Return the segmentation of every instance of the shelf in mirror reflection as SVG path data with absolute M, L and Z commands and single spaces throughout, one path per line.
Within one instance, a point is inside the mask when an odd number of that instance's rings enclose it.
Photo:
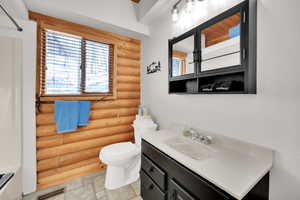
M 226 18 L 221 21 L 210 26 L 201 31 L 201 65 L 200 72 L 211 70 L 223 68 L 232 66 L 241 65 L 241 39 L 240 35 L 241 31 L 241 17 L 240 12 Z

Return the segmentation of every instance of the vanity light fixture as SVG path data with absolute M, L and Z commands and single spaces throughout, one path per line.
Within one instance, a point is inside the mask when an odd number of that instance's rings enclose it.
M 186 11 L 187 13 L 191 13 L 194 5 L 194 0 L 186 0 Z
M 178 0 L 180 1 L 177 1 L 175 5 L 173 7 L 171 12 L 172 14 L 172 19 L 175 23 L 176 22 L 179 20 L 180 16 L 180 11 L 178 7 L 178 6 L 182 1 L 183 0 Z M 186 6 L 185 4 L 185 9 L 186 13 L 191 13 L 193 9 L 194 5 L 195 7 L 195 2 L 201 2 L 205 0 L 185 0 Z
M 172 20 L 175 22 L 179 20 L 179 8 L 178 10 L 177 6 L 174 6 L 172 10 Z

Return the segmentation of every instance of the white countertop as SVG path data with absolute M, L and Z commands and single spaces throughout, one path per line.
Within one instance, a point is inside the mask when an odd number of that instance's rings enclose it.
M 177 137 L 184 137 L 179 133 L 174 133 L 173 131 L 165 130 L 158 131 L 145 133 L 142 137 L 145 140 L 194 172 L 214 184 L 218 187 L 239 200 L 243 199 L 246 195 L 259 181 L 263 177 L 271 170 L 273 162 L 273 151 L 263 147 L 222 136 L 214 136 L 213 143 L 208 146 L 214 151 L 212 155 L 202 160 L 196 160 L 181 153 L 164 143 L 169 139 Z

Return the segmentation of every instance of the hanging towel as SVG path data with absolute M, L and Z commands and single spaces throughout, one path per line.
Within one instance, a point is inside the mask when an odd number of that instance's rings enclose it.
M 79 101 L 79 119 L 78 126 L 83 126 L 88 125 L 89 118 L 90 108 L 90 103 L 91 105 L 90 101 Z
M 78 125 L 79 119 L 79 102 L 77 101 L 55 101 L 55 117 L 57 132 L 59 133 L 76 131 Z

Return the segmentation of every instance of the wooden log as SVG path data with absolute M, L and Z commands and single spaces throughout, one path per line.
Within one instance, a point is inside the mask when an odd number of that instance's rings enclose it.
M 133 127 L 130 125 L 123 125 L 119 126 L 115 126 L 106 128 L 89 130 L 79 132 L 75 134 L 70 133 L 64 134 L 63 141 L 64 144 L 68 144 L 74 142 L 85 141 L 83 140 L 93 139 L 110 136 L 113 135 L 120 134 L 124 133 L 133 132 Z
M 37 186 L 38 190 L 42 190 L 53 186 L 60 185 L 68 181 L 71 181 L 80 178 L 80 177 L 95 173 L 105 169 L 106 167 L 105 165 L 101 164 L 99 165 L 101 166 L 97 166 L 92 168 L 86 168 L 85 170 L 81 170 L 81 172 L 77 172 L 77 174 L 69 176 L 65 178 L 49 182 L 50 183 L 44 184 L 37 184 Z
M 139 99 L 135 100 L 131 99 L 132 100 L 121 100 L 111 101 L 99 102 L 92 104 L 91 108 L 94 109 L 100 109 L 117 108 L 130 108 L 135 107 L 137 108 L 139 104 L 140 106 L 140 101 Z
M 60 166 L 65 166 L 79 162 L 84 161 L 82 160 L 98 157 L 99 159 L 99 153 L 102 147 L 97 147 L 95 148 L 86 150 L 70 154 L 67 154 L 63 156 L 58 157 L 60 158 Z
M 109 109 L 120 108 L 137 107 L 140 103 L 140 101 L 138 100 L 116 100 L 114 101 L 107 101 L 93 102 L 91 105 L 91 109 Z M 54 111 L 54 104 L 42 104 L 41 103 L 40 108 L 41 113 L 53 113 Z
M 65 156 L 61 156 L 44 160 L 41 160 L 37 162 L 37 171 L 39 172 L 57 168 L 73 164 L 79 162 L 89 159 L 94 158 L 98 156 L 101 149 L 101 147 L 97 147 L 97 148 L 90 149 L 82 151 L 64 155 Z
M 105 137 L 94 139 L 79 142 L 61 145 L 56 147 L 47 148 L 41 149 L 37 151 L 37 160 L 42 160 L 51 158 L 67 154 L 89 149 L 107 145 L 114 143 L 120 142 L 129 141 L 132 139 L 132 133 L 128 133 L 126 134 L 121 134 Z
M 135 60 L 119 57 L 118 56 L 117 63 L 118 65 L 130 67 L 135 68 L 140 68 L 141 63 L 140 62 L 139 60 Z
M 124 92 L 139 92 L 140 94 L 140 84 L 124 84 L 126 83 L 122 84 L 117 88 L 117 91 Z
M 90 120 L 94 120 L 101 119 L 117 117 L 124 116 L 131 116 L 136 114 L 137 112 L 137 108 L 122 108 L 118 109 L 107 109 L 99 110 L 101 109 L 93 110 L 90 113 Z M 44 114 L 38 114 L 37 117 L 36 122 L 38 126 L 45 125 L 55 124 L 54 115 L 54 113 L 46 113 Z M 126 87 L 122 88 L 123 91 L 136 91 L 136 85 L 128 85 L 127 83 Z M 131 89 L 131 86 L 133 86 L 133 89 Z
M 117 54 L 118 57 L 126 58 L 134 60 L 140 60 L 141 56 L 140 53 L 134 52 L 121 48 L 119 48 Z
M 44 159 L 46 160 L 37 161 L 37 172 L 44 171 L 46 170 L 58 168 L 60 166 L 59 161 L 59 157 L 54 157 L 56 158 Z
M 95 129 L 83 131 L 75 133 L 66 133 L 59 135 L 52 136 L 38 137 L 37 139 L 37 143 L 38 149 L 44 148 L 48 148 L 58 146 L 64 144 L 68 144 L 74 142 L 78 142 L 86 140 L 104 137 L 119 134 L 131 132 L 133 131 L 133 129 L 131 125 L 125 125 L 121 126 L 116 126 L 107 128 L 99 129 Z
M 106 167 L 105 165 L 101 164 L 99 164 L 101 165 L 94 168 L 89 168 L 83 171 L 77 173 L 77 174 L 69 176 L 65 178 L 49 182 L 50 183 L 44 184 L 37 184 L 37 189 L 39 190 L 43 190 L 53 186 L 61 185 L 62 184 L 69 181 L 75 180 L 83 176 L 86 176 L 90 174 L 93 174 L 100 171 L 105 169 Z
M 117 77 L 118 83 L 135 83 L 139 84 L 140 82 L 140 77 L 138 76 L 125 76 L 121 75 Z
M 47 177 L 49 176 L 53 176 L 57 174 L 57 173 L 61 173 L 66 172 L 70 170 L 85 166 L 86 165 L 87 165 L 95 163 L 101 163 L 100 159 L 96 157 L 93 158 L 84 160 L 80 162 L 79 162 L 69 165 L 61 167 L 51 170 L 44 171 L 37 174 L 37 178 L 40 180 Z M 41 183 L 40 181 L 38 182 Z
M 118 66 L 117 73 L 118 71 L 118 75 L 133 76 L 140 76 L 140 68 L 136 68 L 125 66 Z M 124 84 L 119 84 L 118 87 L 122 86 Z
M 121 35 L 109 32 L 106 32 L 107 35 L 112 37 L 120 41 L 124 41 L 126 42 L 133 43 L 140 46 L 141 45 L 141 41 L 137 39 Z
M 41 137 L 37 138 L 37 149 L 46 148 L 62 145 L 63 143 L 63 134 L 59 134 L 61 135 L 57 135 L 45 137 Z
M 130 52 L 135 53 L 139 54 L 141 51 L 141 46 L 137 44 L 125 41 L 118 41 L 118 49 L 124 49 L 128 51 L 132 51 Z
M 118 99 L 139 99 L 140 97 L 140 92 L 118 92 L 117 95 Z
M 70 165 L 51 170 L 46 171 L 38 173 L 38 184 L 48 184 L 54 181 L 65 179 L 70 176 L 72 176 L 80 173 L 84 171 L 88 171 L 96 168 L 99 170 L 105 165 L 101 163 L 101 162 L 98 157 L 97 157 L 90 159 Z
M 78 128 L 76 132 L 72 132 L 74 133 L 79 132 L 85 130 L 89 130 L 93 129 L 109 127 L 114 126 L 130 124 L 134 121 L 135 117 L 136 116 L 124 116 L 126 117 L 112 118 L 103 119 L 95 120 L 90 120 L 89 124 L 86 126 L 85 126 Z M 53 123 L 52 125 L 48 125 L 38 126 L 37 129 L 37 135 L 38 137 L 45 136 L 55 135 L 57 134 L 56 129 L 56 127 Z
M 138 108 L 120 108 L 118 109 L 113 109 L 93 110 L 91 113 L 91 120 L 95 120 L 109 118 L 118 117 L 133 116 L 137 114 Z

